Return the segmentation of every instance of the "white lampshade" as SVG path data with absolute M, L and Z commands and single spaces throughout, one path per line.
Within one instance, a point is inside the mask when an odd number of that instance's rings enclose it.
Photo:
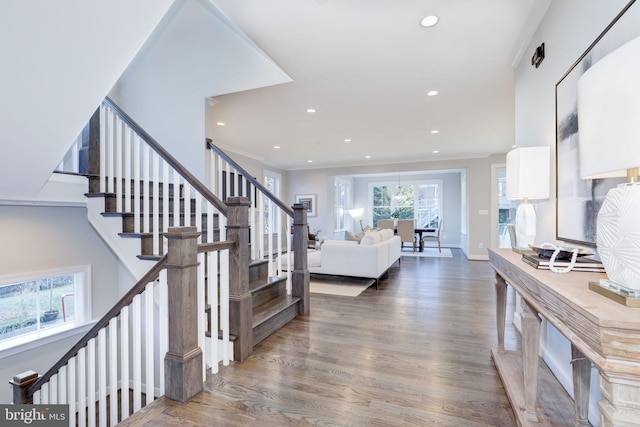
M 545 199 L 549 197 L 550 171 L 550 150 L 548 146 L 539 147 L 525 147 L 514 149 L 507 154 L 506 161 L 506 198 L 512 200 L 523 200 L 524 202 L 519 205 L 516 214 L 516 243 L 519 249 L 527 249 L 529 245 L 534 244 L 536 233 L 536 216 L 534 207 L 527 202 L 531 200 Z
M 581 178 L 628 176 L 627 170 L 640 167 L 640 38 L 635 38 L 594 64 L 578 81 L 578 123 Z M 640 296 L 640 198 L 640 186 L 623 184 L 610 190 L 598 215 L 596 240 L 599 253 L 610 281 L 607 287 L 627 296 Z
M 525 147 L 517 148 L 509 152 L 506 157 L 506 197 L 510 200 L 521 200 L 526 199 L 533 200 L 549 198 L 550 179 L 550 150 L 548 146 L 538 146 L 536 147 Z
M 579 80 L 577 86 L 579 142 L 580 174 L 582 178 L 624 177 L 628 169 L 640 166 L 640 36 L 612 52 L 588 69 Z

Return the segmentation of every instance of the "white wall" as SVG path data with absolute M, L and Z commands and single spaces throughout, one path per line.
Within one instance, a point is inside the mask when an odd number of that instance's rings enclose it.
M 114 254 L 104 243 L 89 225 L 85 208 L 69 207 L 0 206 L 0 233 L 3 243 L 0 249 L 0 274 L 4 276 L 71 266 L 90 264 L 92 268 L 92 313 L 94 318 L 98 319 L 117 302 L 119 290 L 117 281 L 118 271 L 118 261 Z M 5 383 L 16 374 L 32 369 L 42 374 L 54 364 L 81 337 L 77 336 L 31 350 L 27 353 L 16 354 L 0 361 L 0 379 Z M 10 403 L 12 398 L 10 386 L 0 387 L 0 403 Z
M 506 155 L 494 155 L 484 158 L 417 162 L 405 164 L 374 165 L 321 169 L 314 169 L 291 171 L 287 171 L 287 191 L 285 200 L 289 203 L 293 203 L 296 194 L 317 194 L 318 216 L 309 218 L 308 222 L 312 228 L 319 228 L 323 230 L 332 230 L 333 183 L 331 177 L 356 174 L 387 173 L 395 173 L 405 171 L 443 171 L 448 169 L 465 170 L 468 187 L 467 192 L 467 202 L 469 209 L 460 215 L 468 215 L 468 236 L 461 234 L 459 239 L 462 249 L 469 259 L 488 260 L 486 249 L 489 245 L 491 233 L 490 216 L 481 214 L 480 211 L 490 211 L 491 197 L 491 163 L 504 163 Z M 463 217 L 461 217 L 457 230 L 462 230 Z
M 143 48 L 118 81 L 109 95 L 114 101 L 196 177 L 205 182 L 204 148 L 205 144 L 205 98 L 232 92 L 246 90 L 290 81 L 289 77 L 283 72 L 251 42 L 207 0 L 180 1 L 174 3 Z
M 518 146 L 548 145 L 552 147 L 553 159 L 552 171 L 555 169 L 555 85 L 568 70 L 626 4 L 626 0 L 601 1 L 597 0 L 564 0 L 552 2 L 543 20 L 535 33 L 526 52 L 533 52 L 536 46 L 544 42 L 546 57 L 538 69 L 532 66 L 529 61 L 530 55 L 525 54 L 516 71 L 516 142 Z M 542 346 L 545 354 L 545 359 L 556 375 L 567 389 L 571 389 L 571 380 L 569 342 L 552 327 L 548 325 Z M 555 174 L 552 172 L 552 181 L 551 196 L 548 202 L 538 203 L 536 207 L 538 215 L 538 235 L 537 242 L 555 241 L 556 230 L 555 219 Z M 594 403 L 600 398 L 595 375 L 592 379 L 592 389 L 590 421 L 597 426 L 597 408 Z
M 107 93 L 136 54 L 174 0 L 118 0 L 90 2 L 79 0 L 52 1 L 46 0 L 3 0 L 0 4 L 0 54 L 2 60 L 2 78 L 0 82 L 0 124 L 2 155 L 0 162 L 0 195 L 20 196 L 33 195 L 39 191 Z M 25 167 L 25 153 L 29 155 L 29 167 Z

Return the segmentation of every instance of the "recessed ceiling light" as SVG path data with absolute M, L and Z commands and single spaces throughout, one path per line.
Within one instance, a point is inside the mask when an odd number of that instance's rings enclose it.
M 432 151 L 433 154 L 437 154 L 441 151 L 437 150 Z
M 429 133 L 434 134 L 438 134 L 439 132 L 439 130 L 433 130 Z
M 365 157 L 366 159 L 370 159 L 372 157 L 370 155 L 366 155 Z
M 306 111 L 306 112 L 311 113 L 315 113 L 316 111 L 316 110 L 312 108 L 308 108 Z
M 347 143 L 352 141 L 352 140 L 348 138 L 344 140 L 344 142 L 348 142 Z
M 312 163 L 314 161 L 312 160 L 307 160 L 308 163 Z
M 219 126 L 225 126 L 225 123 L 223 122 L 217 122 L 216 124 Z
M 438 20 L 439 20 L 437 16 L 433 15 L 429 15 L 431 16 L 427 16 L 421 20 L 420 25 L 424 27 L 431 27 L 437 24 Z
M 281 147 L 277 145 L 273 146 L 273 149 L 280 149 Z
M 439 92 L 436 90 L 432 90 L 427 92 L 427 96 L 434 96 L 438 95 Z
M 511 148 L 516 148 L 516 144 L 515 144 L 511 146 L 513 147 Z

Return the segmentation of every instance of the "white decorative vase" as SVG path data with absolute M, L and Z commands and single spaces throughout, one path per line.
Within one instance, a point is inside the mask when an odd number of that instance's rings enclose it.
M 640 184 L 622 184 L 608 192 L 605 200 L 598 214 L 597 227 L 597 245 L 599 254 L 608 276 L 609 280 L 622 287 L 634 290 L 640 290 Z

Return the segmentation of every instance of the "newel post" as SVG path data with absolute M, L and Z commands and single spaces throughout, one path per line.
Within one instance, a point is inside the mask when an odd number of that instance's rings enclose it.
M 194 226 L 193 227 L 170 228 L 165 235 L 168 240 L 167 276 L 168 286 L 168 298 L 169 350 L 165 357 L 165 395 L 169 398 L 177 401 L 184 402 L 203 390 L 202 359 L 202 351 L 198 346 L 197 276 L 197 238 L 201 235 Z
M 28 394 L 29 388 L 37 381 L 39 377 L 37 372 L 31 370 L 15 375 L 13 379 L 9 381 L 13 389 L 13 404 L 33 404 L 33 397 Z
M 307 212 L 305 207 L 301 204 L 294 204 L 292 207 L 294 211 L 293 226 L 294 231 L 293 246 L 292 250 L 295 253 L 292 277 L 292 296 L 300 298 L 298 310 L 298 314 L 307 315 L 310 313 L 309 298 L 309 287 L 310 273 L 308 269 L 307 258 L 308 234 Z
M 236 242 L 234 248 L 230 250 L 229 263 L 229 297 L 230 333 L 237 337 L 234 346 L 234 360 L 243 361 L 252 353 L 253 347 L 252 314 L 252 297 L 249 287 L 249 268 L 250 258 L 249 235 L 249 208 L 251 203 L 249 199 L 244 197 L 230 197 L 225 201 L 228 207 L 227 224 L 227 240 Z

